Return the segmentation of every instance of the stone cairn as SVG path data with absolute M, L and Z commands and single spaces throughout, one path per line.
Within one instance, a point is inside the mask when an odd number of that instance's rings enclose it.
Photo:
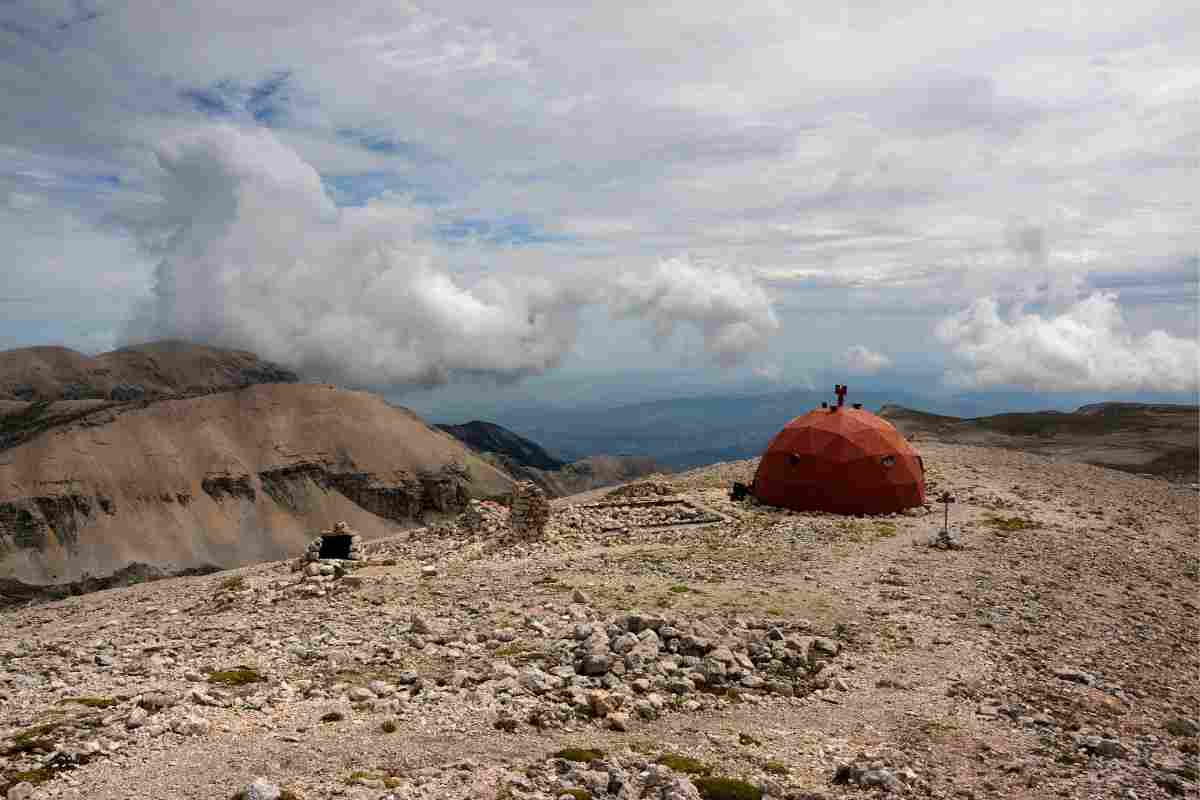
M 362 545 L 361 536 L 344 521 L 338 521 L 331 530 L 323 531 L 321 535 L 309 543 L 301 560 L 306 563 L 322 561 L 320 554 L 323 546 L 323 541 L 326 536 L 351 536 L 349 555 L 343 560 L 354 561 L 362 560 L 364 556 Z
M 365 555 L 361 543 L 361 536 L 344 521 L 339 521 L 329 530 L 325 531 L 308 545 L 305 552 L 297 561 L 293 569 L 301 573 L 297 587 L 313 597 L 325 596 L 333 587 L 333 583 L 345 577 L 347 572 L 345 562 L 355 562 L 364 560 Z M 351 537 L 348 553 L 345 558 L 321 558 L 321 552 L 325 536 Z
M 510 513 L 509 526 L 514 535 L 519 538 L 529 539 L 542 537 L 551 512 L 550 504 L 544 492 L 532 482 L 520 481 L 514 485 L 510 500 Z

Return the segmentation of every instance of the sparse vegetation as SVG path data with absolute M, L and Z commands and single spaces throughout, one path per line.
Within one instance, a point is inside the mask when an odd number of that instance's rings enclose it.
M 223 579 L 219 582 L 217 587 L 219 592 L 228 592 L 237 591 L 243 588 L 244 584 L 244 577 L 240 575 L 235 576 L 230 576 Z
M 562 749 L 553 753 L 550 757 L 573 762 L 587 764 L 594 760 L 598 760 L 603 759 L 605 754 L 603 750 L 584 748 L 572 748 Z
M 673 753 L 663 753 L 657 758 L 656 762 L 675 771 L 695 775 L 708 775 L 711 771 L 710 767 L 691 757 Z
M 113 698 L 99 697 L 70 697 L 58 701 L 62 704 L 76 704 L 91 708 L 98 708 L 102 709 L 109 708 L 117 704 L 117 700 Z
M 704 800 L 762 800 L 762 791 L 753 785 L 743 780 L 721 777 L 704 777 L 693 781 Z
M 1200 581 L 1200 558 L 1190 557 L 1185 560 L 1183 571 L 1183 576 L 1193 581 Z
M 36 786 L 48 782 L 56 776 L 56 771 L 47 767 L 34 768 L 36 769 L 18 771 L 7 775 L 0 781 L 0 788 L 6 790 L 16 785 L 24 782 Z
M 769 774 L 777 775 L 781 776 L 789 774 L 790 771 L 786 765 L 781 762 L 772 760 L 773 761 L 768 761 L 763 764 L 763 770 Z
M 1006 517 L 1000 515 L 990 514 L 984 518 L 983 524 L 996 530 L 1007 532 L 1012 532 L 1030 530 L 1034 529 L 1038 527 L 1037 523 L 1032 520 L 1016 516 Z
M 234 687 L 261 682 L 266 680 L 256 669 L 246 666 L 239 666 L 234 669 L 214 671 L 209 673 L 207 677 L 208 682 L 215 684 Z
M 517 656 L 527 651 L 527 646 L 517 642 L 512 642 L 497 648 L 493 653 L 494 657 L 503 658 Z

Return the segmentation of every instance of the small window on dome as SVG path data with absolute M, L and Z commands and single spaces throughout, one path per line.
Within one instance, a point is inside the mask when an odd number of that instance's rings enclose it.
M 895 455 L 886 455 L 881 458 L 881 462 L 884 467 L 890 467 L 894 465 L 895 461 Z
M 790 453 L 788 459 L 791 466 L 797 466 L 800 462 L 799 456 L 795 453 Z

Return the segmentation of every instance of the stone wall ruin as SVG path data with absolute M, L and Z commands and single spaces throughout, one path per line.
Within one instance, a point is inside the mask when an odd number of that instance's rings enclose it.
M 539 538 L 543 536 L 551 511 L 550 504 L 543 490 L 530 481 L 520 481 L 515 483 L 510 497 L 510 529 L 517 538 Z

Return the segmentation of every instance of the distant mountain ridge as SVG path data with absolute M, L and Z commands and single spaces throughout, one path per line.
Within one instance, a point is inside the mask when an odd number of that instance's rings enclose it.
M 757 457 L 777 432 L 793 418 L 833 399 L 832 389 L 828 392 L 801 390 L 749 396 L 708 396 L 646 402 L 601 410 L 570 410 L 553 413 L 546 412 L 503 415 L 498 422 L 567 459 L 578 459 L 598 453 L 649 458 L 675 471 L 717 462 Z M 852 388 L 846 402 L 861 402 L 870 410 L 888 402 L 909 402 L 914 398 L 900 393 L 856 392 Z
M 631 480 L 663 470 L 653 458 L 632 456 L 592 455 L 570 463 L 555 458 L 538 444 L 494 423 L 477 420 L 460 425 L 438 424 L 437 428 L 457 438 L 482 457 L 516 479 L 533 481 L 552 496 L 565 496 Z
M 898 405 L 884 405 L 879 414 L 916 441 L 926 438 L 955 443 L 1000 446 L 1068 458 L 1130 472 L 1163 476 L 1171 479 L 1195 482 L 1200 475 L 1200 450 L 1197 446 L 1197 437 L 1200 432 L 1200 406 L 1179 404 L 1119 402 L 1104 402 L 1084 405 L 1072 412 L 1050 411 L 1009 413 L 967 418 L 932 414 Z
M 120 402 L 182 394 L 200 394 L 265 383 L 296 383 L 300 377 L 293 371 L 246 351 L 224 349 L 175 340 L 167 340 L 123 348 L 96 356 L 89 356 L 64 347 L 31 347 L 0 352 L 0 400 L 27 401 L 111 400 Z
M 524 466 L 545 470 L 559 470 L 568 463 L 555 458 L 539 445 L 497 424 L 478 420 L 458 425 L 439 424 L 435 426 L 453 436 L 476 451 L 493 453 L 510 459 Z

